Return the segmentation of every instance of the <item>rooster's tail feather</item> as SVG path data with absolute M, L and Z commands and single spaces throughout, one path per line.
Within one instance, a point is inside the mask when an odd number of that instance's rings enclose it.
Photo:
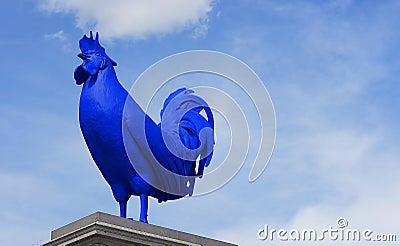
M 180 88 L 169 95 L 165 101 L 163 108 L 160 113 L 163 134 L 165 133 L 175 135 L 175 140 L 180 140 L 181 144 L 173 145 L 177 147 L 174 151 L 181 154 L 180 158 L 184 161 L 184 168 L 187 176 L 192 176 L 197 159 L 199 158 L 198 172 L 194 175 L 201 177 L 204 171 L 204 168 L 208 166 L 211 160 L 213 154 L 214 140 L 214 118 L 211 110 L 207 103 L 200 97 L 194 94 L 194 92 L 185 88 Z

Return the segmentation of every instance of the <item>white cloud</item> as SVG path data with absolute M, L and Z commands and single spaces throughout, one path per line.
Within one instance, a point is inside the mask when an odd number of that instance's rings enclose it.
M 60 31 L 53 33 L 46 34 L 43 36 L 45 40 L 56 41 L 58 41 L 61 45 L 62 51 L 67 54 L 72 53 L 74 50 L 70 42 L 68 42 L 68 38 L 64 31 L 65 30 L 60 30 Z
M 63 30 L 60 30 L 60 31 L 53 33 L 49 34 L 45 34 L 44 37 L 46 40 L 57 39 L 55 40 L 65 41 L 67 39 Z
M 134 1 L 130 0 L 107 1 L 105 0 L 89 0 L 85 1 L 73 0 L 47 0 L 41 6 L 41 8 L 50 12 L 59 13 L 73 13 L 76 17 L 76 26 L 86 32 L 91 29 L 101 32 L 103 38 L 123 38 L 127 37 L 134 38 L 145 38 L 151 35 L 167 34 L 184 30 L 190 28 L 194 28 L 194 36 L 202 35 L 206 32 L 207 16 L 212 9 L 212 0 L 194 0 L 190 1 L 182 0 L 171 0 L 167 1 L 161 0 Z

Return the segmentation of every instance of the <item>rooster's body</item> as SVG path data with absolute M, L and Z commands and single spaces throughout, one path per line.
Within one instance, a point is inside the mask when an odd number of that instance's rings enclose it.
M 200 131 L 206 128 L 213 129 L 213 117 L 210 109 L 201 98 L 193 95 L 193 91 L 182 88 L 177 90 L 168 97 L 161 112 L 162 122 L 157 125 L 140 107 L 118 81 L 114 68 L 117 64 L 106 55 L 104 48 L 100 46 L 97 34 L 94 40 L 91 34 L 90 38 L 84 36 L 79 42 L 82 53 L 77 55 L 83 60 L 83 64 L 76 68 L 74 75 L 77 84 L 83 84 L 80 100 L 79 111 L 80 128 L 93 159 L 112 190 L 114 197 L 120 206 L 120 217 L 126 217 L 126 205 L 131 195 L 140 196 L 141 206 L 140 221 L 147 222 L 148 196 L 154 197 L 160 202 L 179 198 L 192 194 L 196 177 L 202 176 L 204 168 L 211 160 L 214 141 L 212 131 L 200 138 Z M 201 109 L 205 111 L 208 119 L 204 118 L 200 113 Z

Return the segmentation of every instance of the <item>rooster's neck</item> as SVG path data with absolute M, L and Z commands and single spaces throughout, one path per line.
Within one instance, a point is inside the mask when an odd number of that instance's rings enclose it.
M 118 85 L 121 86 L 119 82 L 115 71 L 112 65 L 109 66 L 108 65 L 105 69 L 99 70 L 98 74 L 92 78 L 96 84 L 103 86 L 110 87 Z
M 80 107 L 87 108 L 90 112 L 94 108 L 100 112 L 104 112 L 122 114 L 122 109 L 124 106 L 125 100 L 128 94 L 127 92 L 119 82 L 116 75 L 114 68 L 111 66 L 107 66 L 106 68 L 99 71 L 96 75 L 90 77 L 88 81 L 84 85 L 82 89 L 80 104 Z

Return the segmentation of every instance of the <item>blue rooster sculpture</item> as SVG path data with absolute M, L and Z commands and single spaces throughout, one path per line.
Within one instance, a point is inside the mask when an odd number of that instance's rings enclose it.
M 193 193 L 195 178 L 202 177 L 204 169 L 210 162 L 213 154 L 214 138 L 214 122 L 213 115 L 208 105 L 198 96 L 194 95 L 193 91 L 181 88 L 170 94 L 164 103 L 161 113 L 161 122 L 157 125 L 134 100 L 118 81 L 114 67 L 118 64 L 105 53 L 105 49 L 100 45 L 98 33 L 94 39 L 91 31 L 89 37 L 85 36 L 78 42 L 81 52 L 78 56 L 84 62 L 74 70 L 74 78 L 77 85 L 83 84 L 79 107 L 79 120 L 82 133 L 92 157 L 98 168 L 111 188 L 114 198 L 119 204 L 120 216 L 126 218 L 127 202 L 132 195 L 140 196 L 141 207 L 139 221 L 147 223 L 148 197 L 152 197 L 161 202 L 182 198 Z

